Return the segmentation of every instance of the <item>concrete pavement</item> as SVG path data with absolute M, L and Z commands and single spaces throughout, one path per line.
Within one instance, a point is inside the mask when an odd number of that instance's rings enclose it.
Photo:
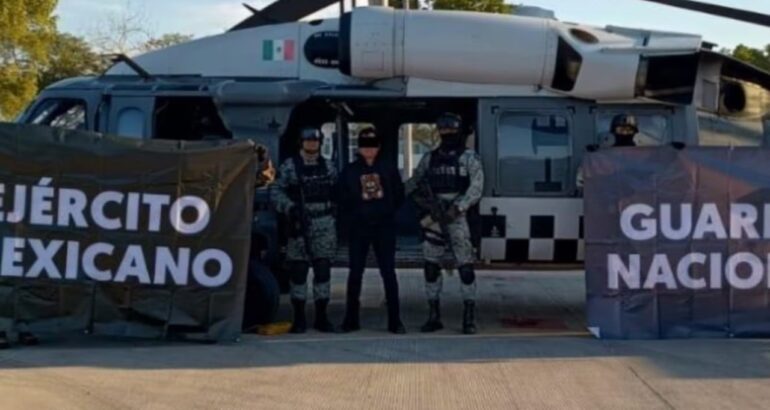
M 386 333 L 380 278 L 372 271 L 365 278 L 362 319 L 365 330 L 351 335 L 325 335 L 314 333 L 268 337 L 245 335 L 241 343 L 230 345 L 175 344 L 95 338 L 48 339 L 42 346 L 0 352 L 0 409 L 33 408 L 168 409 L 189 408 L 455 409 L 692 408 L 765 408 L 770 401 L 770 342 L 763 340 L 598 341 L 584 331 L 583 300 L 583 277 L 581 272 L 487 272 L 480 274 L 480 335 L 468 337 L 459 334 L 460 306 L 458 277 L 445 278 L 444 320 L 447 329 L 431 336 L 417 333 L 426 311 L 419 271 L 407 271 L 400 273 L 404 316 L 410 334 L 396 337 Z M 336 271 L 332 317 L 339 322 L 344 306 L 344 272 Z M 287 319 L 291 311 L 284 305 L 281 315 Z

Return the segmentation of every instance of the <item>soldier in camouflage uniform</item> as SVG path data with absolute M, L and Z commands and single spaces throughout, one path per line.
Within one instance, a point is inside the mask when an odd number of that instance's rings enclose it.
M 424 156 L 415 171 L 414 177 L 406 183 L 406 192 L 414 197 L 419 206 L 425 203 L 424 198 L 420 198 L 420 183 L 426 181 L 432 192 L 441 200 L 446 211 L 445 215 L 427 215 L 422 221 L 424 237 L 423 249 L 425 261 L 424 271 L 426 284 L 426 292 L 429 304 L 429 318 L 422 328 L 422 332 L 433 332 L 443 328 L 440 318 L 440 307 L 439 300 L 442 287 L 441 262 L 449 247 L 445 241 L 442 231 L 441 224 L 446 226 L 451 242 L 451 256 L 455 263 L 462 283 L 461 288 L 464 301 L 463 332 L 467 334 L 476 333 L 475 312 L 476 277 L 473 264 L 474 256 L 466 212 L 481 199 L 484 182 L 484 176 L 480 157 L 472 150 L 466 147 L 467 135 L 463 132 L 461 117 L 449 113 L 441 116 L 436 123 L 441 139 L 441 144 L 437 149 Z
M 288 216 L 289 225 L 293 228 L 287 245 L 287 259 L 290 271 L 291 297 L 294 315 L 291 333 L 304 333 L 306 329 L 305 306 L 307 295 L 307 280 L 311 264 L 314 272 L 313 289 L 316 311 L 315 328 L 322 332 L 333 332 L 333 326 L 327 318 L 326 312 L 330 297 L 331 263 L 337 247 L 335 211 L 336 206 L 333 190 L 337 182 L 336 168 L 319 154 L 323 136 L 318 128 L 306 128 L 301 131 L 301 148 L 299 154 L 287 160 L 280 166 L 278 178 L 273 186 L 273 200 L 278 211 Z

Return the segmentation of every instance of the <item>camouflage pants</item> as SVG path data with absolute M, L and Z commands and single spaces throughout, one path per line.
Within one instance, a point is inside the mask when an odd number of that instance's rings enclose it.
M 307 278 L 311 264 L 314 272 L 313 290 L 314 300 L 329 299 L 331 290 L 330 281 L 331 263 L 334 259 L 337 249 L 336 222 L 334 217 L 330 216 L 312 219 L 309 235 L 313 260 L 307 255 L 304 237 L 290 238 L 287 245 L 287 259 L 290 265 L 291 277 L 291 299 L 307 300 Z
M 454 258 L 445 242 L 438 223 L 433 222 L 424 227 L 425 240 L 423 244 L 423 254 L 428 266 L 440 267 L 447 258 L 453 262 L 454 268 L 458 268 L 463 273 L 469 270 L 472 272 L 472 268 L 475 258 L 467 219 L 463 216 L 448 224 L 448 227 Z M 439 298 L 443 285 L 443 277 L 439 275 L 428 274 L 428 267 L 426 267 L 426 294 L 429 300 L 435 300 Z M 461 291 L 464 300 L 474 300 L 476 292 L 475 273 L 472 279 L 465 280 L 465 276 L 461 277 Z

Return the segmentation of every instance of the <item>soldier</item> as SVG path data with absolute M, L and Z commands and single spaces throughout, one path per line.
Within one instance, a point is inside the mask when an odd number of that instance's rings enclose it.
M 632 147 L 636 146 L 634 138 L 638 134 L 639 130 L 637 121 L 635 116 L 629 115 L 618 115 L 613 118 L 611 125 L 611 132 L 615 138 L 613 147 Z
M 613 117 L 609 130 L 614 139 L 612 147 L 636 147 L 635 138 L 639 131 L 638 124 L 636 117 L 632 115 L 621 114 Z M 582 164 L 578 166 L 576 174 L 576 196 L 582 196 L 584 187 L 584 177 Z M 593 153 L 601 148 L 598 144 L 587 145 L 586 150 Z
M 429 304 L 429 316 L 427 322 L 420 329 L 424 332 L 433 332 L 443 328 L 440 318 L 440 305 L 439 298 L 442 287 L 441 262 L 445 252 L 449 250 L 459 273 L 464 304 L 463 324 L 462 329 L 464 334 L 472 334 L 476 332 L 475 315 L 476 278 L 473 264 L 474 258 L 466 212 L 479 201 L 482 195 L 484 180 L 482 165 L 479 156 L 472 150 L 466 147 L 466 135 L 462 129 L 462 120 L 457 114 L 446 113 L 437 120 L 437 128 L 441 138 L 441 144 L 437 149 L 424 156 L 415 171 L 414 177 L 407 182 L 406 187 L 407 194 L 412 195 L 419 206 L 430 213 L 422 222 L 424 237 L 423 249 L 425 261 L 424 271 L 426 292 Z M 435 201 L 426 198 L 424 186 L 429 188 L 428 197 L 435 196 L 440 202 L 441 207 L 447 211 L 442 214 L 437 214 Z
M 328 319 L 326 312 L 330 297 L 331 263 L 337 247 L 335 211 L 336 206 L 333 190 L 337 182 L 337 170 L 320 155 L 323 136 L 318 128 L 304 128 L 300 135 L 301 145 L 299 154 L 285 161 L 279 169 L 279 176 L 274 185 L 273 200 L 278 211 L 287 215 L 291 230 L 287 248 L 287 260 L 289 265 L 291 288 L 291 300 L 294 311 L 294 321 L 291 329 L 291 333 L 304 333 L 306 329 L 305 306 L 307 295 L 307 280 L 310 266 L 312 265 L 314 274 L 313 289 L 316 310 L 315 329 L 322 332 L 333 332 L 333 326 Z

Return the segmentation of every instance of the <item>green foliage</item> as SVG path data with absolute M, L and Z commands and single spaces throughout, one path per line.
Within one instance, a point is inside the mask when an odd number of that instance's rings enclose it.
M 68 78 L 86 75 L 97 75 L 103 72 L 107 67 L 106 61 L 94 52 L 89 44 L 82 38 L 64 33 L 59 33 L 55 38 L 50 50 L 49 62 L 40 70 L 38 81 L 39 88 L 42 89 L 60 80 Z
M 421 2 L 417 0 L 410 0 L 410 9 L 422 9 L 421 4 L 436 10 L 459 10 L 511 14 L 514 6 L 504 3 L 504 0 L 425 0 Z M 389 5 L 394 8 L 402 9 L 404 5 L 404 0 L 390 0 Z
M 397 9 L 403 9 L 404 7 L 404 0 L 393 0 L 389 1 L 389 6 L 394 8 Z M 411 0 L 409 1 L 410 9 L 415 10 L 419 9 L 421 8 L 420 3 L 418 0 Z
M 0 5 L 0 119 L 8 120 L 16 116 L 35 95 L 38 89 L 37 83 L 39 68 L 47 62 L 49 48 L 55 37 L 55 19 L 52 15 L 58 0 L 1 0 Z
M 187 42 L 193 39 L 193 35 L 182 34 L 178 33 L 168 33 L 156 38 L 152 38 L 144 43 L 140 48 L 142 52 L 147 52 L 165 48 L 175 45 Z
M 433 9 L 440 10 L 463 10 L 483 12 L 511 14 L 513 10 L 513 5 L 505 4 L 503 0 L 433 0 L 429 2 Z
M 736 47 L 731 53 L 733 57 L 756 66 L 767 71 L 770 71 L 770 44 L 763 49 L 752 48 L 741 44 Z

